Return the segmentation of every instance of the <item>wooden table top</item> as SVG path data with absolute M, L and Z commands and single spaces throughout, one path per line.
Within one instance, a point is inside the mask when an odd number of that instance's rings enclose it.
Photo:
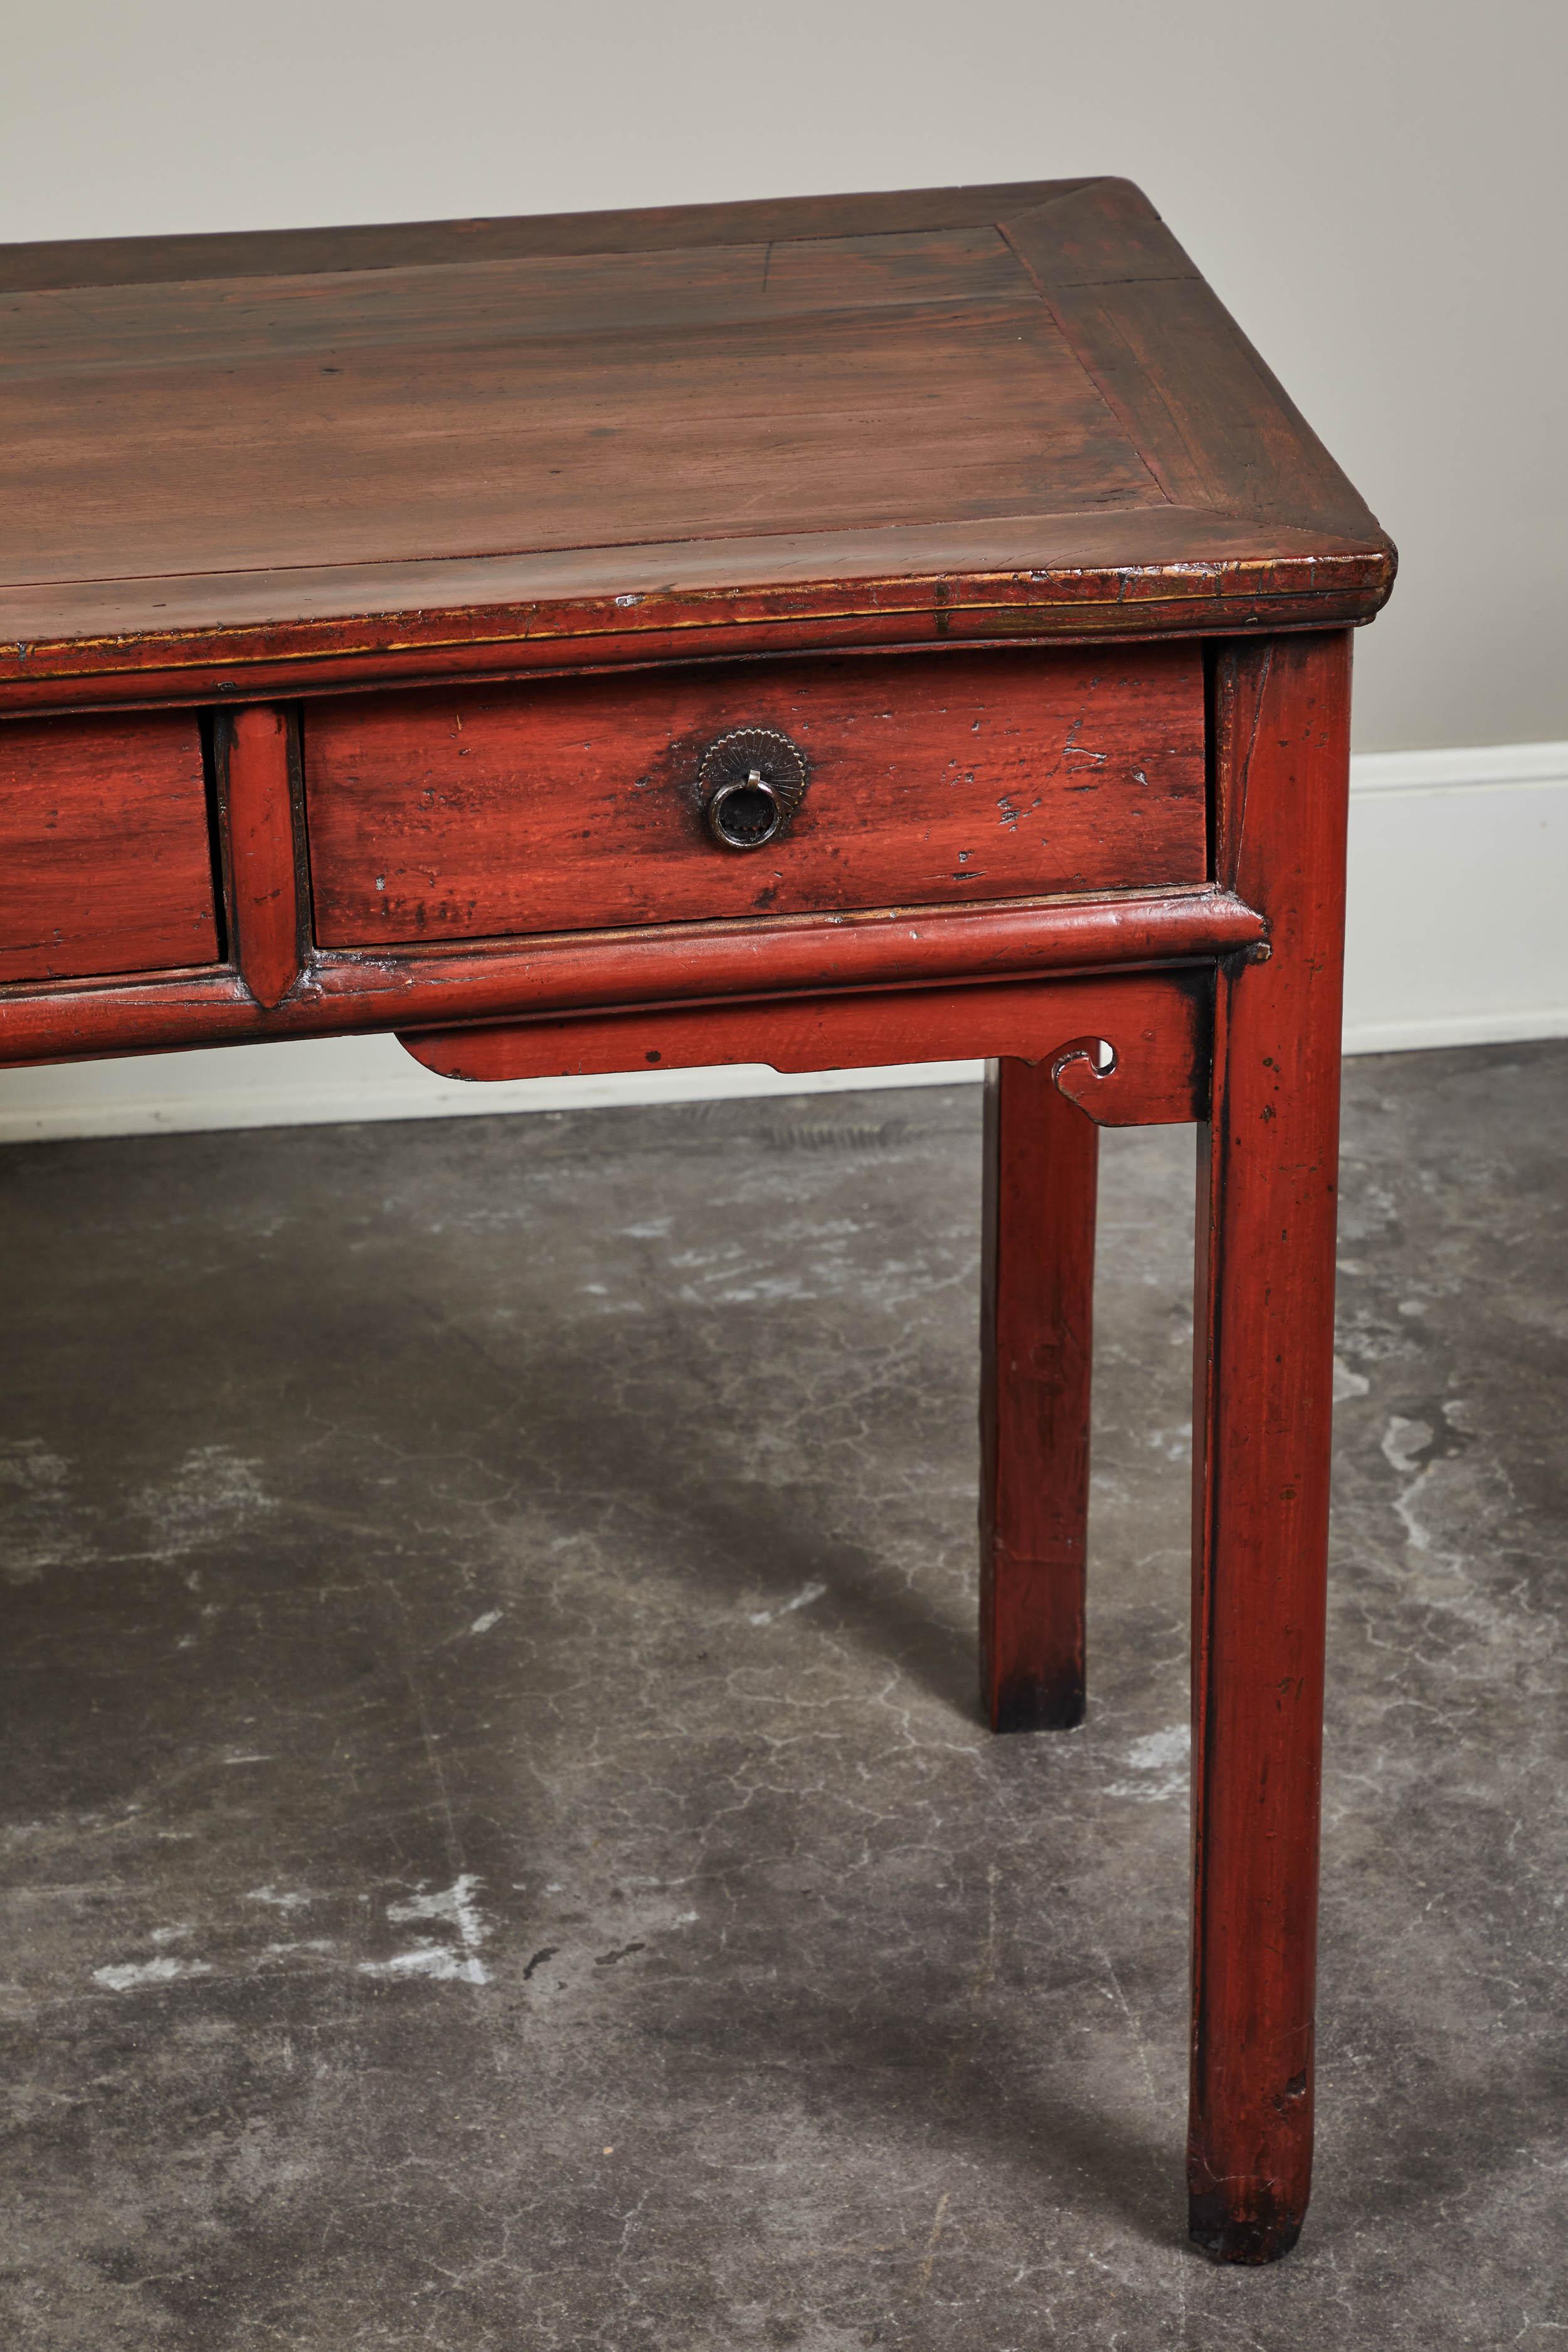
M 1125 181 L 1098 180 L 646 212 L 0 247 L 0 707 L 60 708 L 98 700 L 212 699 L 375 678 L 835 646 L 1334 625 L 1370 618 L 1393 584 L 1394 551 L 1372 516 L 1141 194 Z

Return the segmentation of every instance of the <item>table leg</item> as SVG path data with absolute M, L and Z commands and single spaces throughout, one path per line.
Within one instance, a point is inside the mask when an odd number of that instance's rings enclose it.
M 1049 1064 L 1007 1058 L 989 1064 L 985 1089 L 983 1305 L 980 1640 L 983 1708 L 994 1731 L 1076 1727 L 1084 1715 L 1084 1611 L 1092 1298 L 1099 1130 L 1092 1119 L 1058 1091 Z
M 1194 1481 L 1194 1926 L 1189 2176 L 1191 2234 L 1220 2261 L 1260 2263 L 1287 2252 L 1299 2235 L 1311 2182 L 1317 1878 L 1331 1424 L 1349 665 L 1349 637 L 1335 634 L 1242 647 L 1221 662 L 1216 707 L 1222 871 L 1271 921 L 1268 960 L 1223 966 L 1217 989 L 1211 1122 L 1200 1133 Z

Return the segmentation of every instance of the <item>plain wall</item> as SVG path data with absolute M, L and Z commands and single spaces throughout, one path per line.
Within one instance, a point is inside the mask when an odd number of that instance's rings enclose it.
M 1359 647 L 1357 744 L 1365 751 L 1568 738 L 1565 421 L 1568 6 L 1557 0 L 597 0 L 578 7 L 466 0 L 274 0 L 263 10 L 192 0 L 54 0 L 8 10 L 0 62 L 0 240 L 437 217 L 1116 172 L 1141 182 L 1400 544 L 1404 569 L 1392 607 Z

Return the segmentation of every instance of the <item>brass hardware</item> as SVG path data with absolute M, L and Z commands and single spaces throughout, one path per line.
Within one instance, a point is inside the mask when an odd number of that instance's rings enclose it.
M 781 837 L 798 809 L 808 782 L 805 759 L 790 739 L 775 730 L 754 728 L 733 730 L 710 746 L 700 766 L 698 786 L 706 822 L 714 839 L 727 848 L 749 851 Z

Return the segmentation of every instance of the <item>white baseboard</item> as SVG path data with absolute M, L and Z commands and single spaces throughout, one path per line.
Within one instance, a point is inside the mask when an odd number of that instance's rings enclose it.
M 1345 1045 L 1352 1054 L 1568 1036 L 1568 742 L 1368 755 L 1353 761 Z M 951 1063 L 790 1077 L 759 1067 L 477 1087 L 437 1079 L 415 1066 L 390 1037 L 279 1043 L 0 1073 L 0 1141 L 465 1115 L 934 1083 L 978 1076 L 978 1064 Z
M 100 1136 L 553 1110 L 599 1106 L 849 1090 L 864 1087 L 933 1083 L 973 1077 L 981 1066 L 963 1061 L 788 1077 L 761 1066 L 484 1084 L 438 1079 L 415 1064 L 391 1035 L 360 1038 L 294 1041 L 0 1073 L 0 1142 L 73 1136 Z
M 1352 762 L 1344 1045 L 1352 1053 L 1568 1037 L 1568 742 L 1365 755 Z

